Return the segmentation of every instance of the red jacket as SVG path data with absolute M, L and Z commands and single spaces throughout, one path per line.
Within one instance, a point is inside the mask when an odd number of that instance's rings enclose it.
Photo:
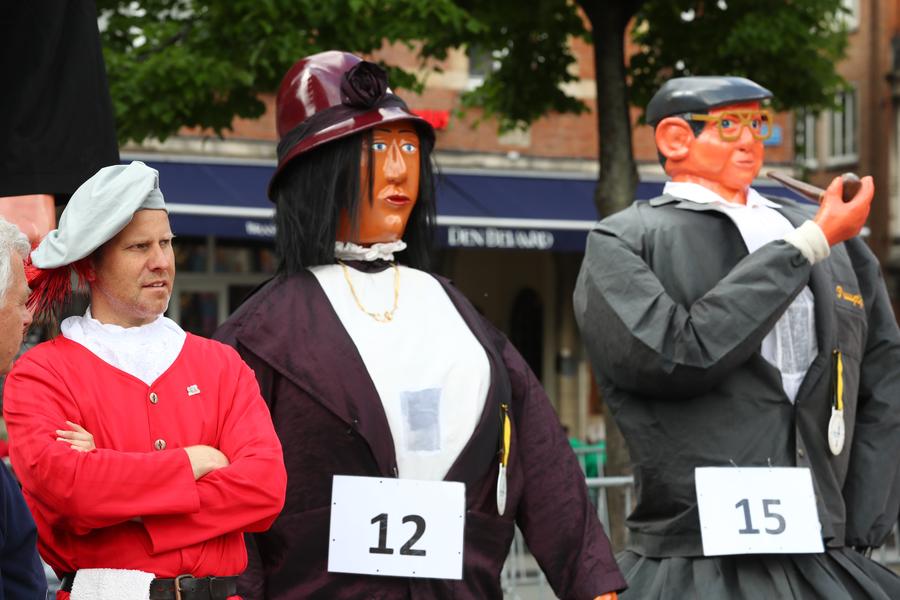
M 162 578 L 181 574 L 227 576 L 240 574 L 247 564 L 242 532 L 267 530 L 283 505 L 286 481 L 281 448 L 252 372 L 230 347 L 189 334 L 177 361 L 150 386 L 105 362 L 80 345 L 61 336 L 32 349 L 17 361 L 5 384 L 4 411 L 11 443 L 11 459 L 38 527 L 41 555 L 60 574 L 81 568 L 127 568 L 151 572 Z M 199 444 L 217 447 L 232 463 L 195 481 L 184 447 Z M 65 429 L 66 419 L 78 423 L 94 435 L 96 449 L 86 454 L 56 440 L 55 429 Z M 193 385 L 200 393 L 188 393 Z

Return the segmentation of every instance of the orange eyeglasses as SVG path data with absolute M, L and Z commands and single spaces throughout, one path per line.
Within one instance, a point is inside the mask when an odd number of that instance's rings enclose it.
M 725 141 L 734 141 L 738 140 L 744 127 L 748 127 L 754 139 L 762 141 L 771 137 L 773 129 L 771 125 L 773 121 L 772 111 L 768 109 L 753 109 L 751 110 L 734 110 L 713 114 L 701 114 L 691 113 L 684 116 L 689 120 L 705 122 L 716 123 L 720 137 Z

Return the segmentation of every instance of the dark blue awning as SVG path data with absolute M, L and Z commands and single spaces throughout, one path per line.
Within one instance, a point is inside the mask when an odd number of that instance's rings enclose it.
M 588 233 L 597 221 L 597 212 L 593 201 L 596 179 L 566 176 L 526 176 L 509 174 L 446 172 L 439 177 L 437 189 L 438 244 L 447 247 L 582 251 Z M 238 164 L 227 162 L 191 162 L 145 159 L 146 163 L 160 172 L 161 185 L 169 208 L 173 229 L 177 235 L 214 235 L 218 237 L 269 240 L 274 237 L 274 208 L 264 192 L 275 167 L 271 164 Z M 648 199 L 661 194 L 663 181 L 643 181 L 638 186 L 637 199 Z M 797 197 L 778 184 L 755 187 L 763 193 Z

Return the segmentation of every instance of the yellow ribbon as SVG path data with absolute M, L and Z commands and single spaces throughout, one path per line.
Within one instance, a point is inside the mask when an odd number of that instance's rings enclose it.
M 508 408 L 506 404 L 500 404 L 504 414 L 503 419 L 503 447 L 501 459 L 501 465 L 507 466 L 510 450 L 511 442 L 511 423 L 508 412 Z
M 840 351 L 836 351 L 836 383 L 835 400 L 836 408 L 839 412 L 843 410 L 843 372 L 842 355 Z

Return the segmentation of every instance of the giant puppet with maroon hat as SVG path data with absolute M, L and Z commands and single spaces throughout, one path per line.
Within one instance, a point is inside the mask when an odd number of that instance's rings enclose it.
M 277 98 L 279 164 L 268 191 L 276 207 L 279 274 L 249 298 L 216 335 L 236 347 L 256 372 L 284 449 L 289 478 L 286 507 L 269 532 L 249 536 L 250 566 L 240 580 L 240 592 L 252 599 L 328 598 L 439 599 L 501 597 L 500 576 L 517 524 L 559 597 L 569 599 L 611 598 L 625 585 L 587 495 L 583 475 L 543 389 L 515 349 L 448 281 L 426 270 L 435 203 L 431 159 L 435 133 L 389 87 L 382 68 L 348 53 L 331 51 L 301 59 L 284 77 Z
M 843 201 L 842 178 L 835 178 L 817 205 L 761 195 L 752 187 L 763 161 L 763 143 L 773 128 L 768 89 L 741 77 L 688 77 L 669 80 L 652 99 L 646 110 L 669 181 L 660 196 L 604 219 L 590 235 L 575 294 L 575 312 L 603 394 L 629 446 L 635 477 L 637 503 L 627 522 L 630 532 L 628 549 L 617 558 L 630 586 L 623 598 L 670 600 L 687 598 L 887 600 L 900 597 L 900 577 L 868 558 L 871 549 L 883 543 L 897 517 L 900 488 L 900 336 L 876 258 L 858 235 L 867 217 L 875 186 L 866 176 L 855 195 Z

